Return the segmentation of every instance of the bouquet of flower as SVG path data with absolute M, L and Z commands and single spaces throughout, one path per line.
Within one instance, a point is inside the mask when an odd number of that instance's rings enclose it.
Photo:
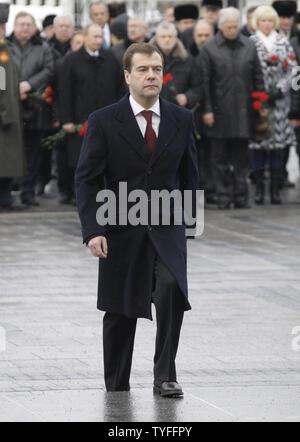
M 52 94 L 53 96 L 53 89 L 51 86 L 47 86 L 45 90 L 37 92 L 33 92 L 28 94 L 28 97 L 34 97 L 40 100 L 45 102 L 50 105 L 51 104 L 52 104 L 54 100 Z
M 268 109 L 265 107 L 269 99 L 268 93 L 256 91 L 251 94 L 251 97 L 255 100 L 253 103 L 253 109 L 255 110 L 254 121 L 254 132 L 253 139 L 258 142 L 265 140 L 268 136 L 270 127 L 268 114 Z
M 65 137 L 68 133 L 63 129 L 59 130 L 56 134 L 43 139 L 42 142 L 43 147 L 48 149 L 50 150 L 51 149 L 60 143 Z M 88 122 L 89 121 L 85 121 L 85 123 L 75 125 L 75 129 L 77 134 L 83 138 L 87 130 Z

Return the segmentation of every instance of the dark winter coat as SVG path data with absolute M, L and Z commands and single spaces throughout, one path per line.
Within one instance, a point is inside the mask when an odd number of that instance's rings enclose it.
M 83 124 L 92 112 L 116 102 L 124 95 L 124 77 L 119 65 L 113 56 L 109 51 L 100 51 L 99 57 L 93 57 L 88 54 L 84 47 L 78 51 L 67 56 L 64 61 L 62 67 L 62 72 L 60 84 L 60 115 L 62 124 L 70 123 L 79 124 Z M 76 166 L 81 147 L 82 141 L 82 137 L 75 135 L 69 135 L 69 159 L 71 168 Z
M 0 75 L 3 76 L 5 90 L 2 90 L 2 81 L 0 89 L 0 178 L 10 178 L 23 176 L 25 172 L 25 165 L 23 147 L 23 136 L 20 111 L 19 88 L 19 77 L 17 68 L 13 59 L 12 54 L 6 41 L 1 39 L 0 44 L 0 53 L 4 53 L 8 54 L 7 61 L 0 61 Z
M 161 120 L 158 140 L 152 156 L 137 123 L 129 102 L 128 94 L 120 102 L 90 115 L 88 126 L 76 174 L 76 198 L 82 226 L 83 241 L 93 236 L 106 236 L 108 244 L 108 259 L 100 259 L 99 270 L 99 284 L 98 309 L 131 317 L 141 317 L 151 319 L 151 300 L 156 252 L 175 277 L 185 300 L 185 309 L 189 310 L 186 262 L 187 258 L 185 225 L 157 226 L 100 226 L 96 220 L 96 214 L 100 204 L 96 202 L 96 194 L 105 188 L 116 193 L 118 206 L 118 191 L 120 182 L 127 182 L 128 192 L 139 189 L 144 190 L 150 198 L 150 191 L 166 189 L 169 191 L 189 189 L 194 191 L 199 188 L 197 158 L 193 134 L 193 120 L 191 112 L 161 99 Z
M 221 139 L 232 138 L 250 138 L 253 130 L 253 112 L 251 93 L 255 91 L 264 91 L 264 85 L 263 77 L 257 52 L 254 43 L 241 34 L 235 42 L 228 42 L 220 31 L 213 39 L 204 44 L 201 50 L 201 67 L 203 84 L 204 100 L 204 112 L 207 113 L 213 112 L 215 117 L 215 125 L 211 128 L 207 128 L 208 136 Z
M 171 73 L 173 77 L 173 81 L 164 85 L 161 94 L 163 98 L 175 104 L 178 104 L 176 100 L 176 95 L 181 94 L 185 94 L 188 100 L 188 104 L 187 107 L 191 109 L 201 100 L 201 79 L 199 70 L 197 68 L 194 58 L 188 54 L 180 40 L 177 40 L 176 46 L 172 52 L 167 58 L 165 55 L 164 76 Z M 155 37 L 153 38 L 150 43 L 159 48 Z
M 35 36 L 22 48 L 13 34 L 9 39 L 11 49 L 19 71 L 19 76 L 20 82 L 24 81 L 28 81 L 32 88 L 32 92 L 39 92 L 44 90 L 52 81 L 54 73 L 54 65 L 52 52 L 48 44 L 41 37 Z M 24 123 L 25 130 L 47 130 L 49 127 L 44 115 L 45 109 L 49 105 L 36 98 L 30 97 L 22 103 L 23 107 L 22 112 Z

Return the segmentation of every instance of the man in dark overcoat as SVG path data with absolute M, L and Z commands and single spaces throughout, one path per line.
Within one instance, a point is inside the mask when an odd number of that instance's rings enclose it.
M 131 92 L 114 105 L 93 113 L 90 117 L 75 179 L 78 210 L 81 218 L 83 239 L 96 257 L 100 257 L 98 307 L 105 312 L 103 328 L 105 383 L 108 391 L 128 391 L 137 318 L 146 318 L 152 320 L 151 303 L 155 303 L 157 320 L 156 350 L 154 360 L 154 391 L 166 397 L 183 395 L 182 389 L 177 382 L 175 361 L 184 311 L 191 309 L 188 299 L 187 270 L 186 222 L 177 225 L 172 221 L 168 224 L 148 222 L 137 224 L 122 222 L 99 225 L 95 217 L 100 206 L 96 201 L 97 194 L 105 188 L 115 194 L 118 204 L 123 203 L 132 191 L 143 190 L 146 194 L 146 204 L 151 203 L 152 190 L 182 191 L 186 189 L 194 192 L 198 189 L 199 179 L 193 129 L 193 115 L 190 111 L 158 98 L 162 88 L 163 72 L 163 57 L 157 48 L 149 44 L 132 44 L 125 54 L 124 59 L 125 78 Z M 125 196 L 119 195 L 120 183 L 125 183 L 128 189 Z M 119 209 L 118 217 L 129 212 Z
M 80 152 L 82 142 L 82 138 L 75 129 L 76 125 L 84 124 L 90 114 L 98 109 L 114 103 L 119 100 L 124 93 L 124 80 L 122 72 L 118 63 L 110 51 L 105 51 L 101 49 L 102 41 L 102 29 L 99 25 L 93 24 L 87 27 L 85 31 L 85 42 L 83 47 L 78 51 L 71 54 L 65 58 L 61 70 L 59 86 L 60 92 L 60 116 L 63 127 L 69 134 L 68 141 L 68 156 L 69 166 L 74 169 L 76 168 Z
M 211 138 L 213 171 L 216 188 L 219 209 L 229 209 L 234 202 L 235 208 L 248 208 L 248 196 L 247 179 L 249 172 L 249 159 L 248 144 L 253 132 L 253 101 L 251 97 L 252 92 L 264 90 L 263 77 L 257 52 L 254 43 L 239 32 L 239 22 L 240 12 L 234 8 L 227 8 L 220 11 L 220 30 L 215 37 L 203 45 L 200 57 L 204 96 L 204 110 L 203 115 L 207 136 Z M 231 172 L 233 167 L 233 176 Z
M 17 210 L 22 207 L 15 203 L 11 193 L 12 183 L 12 178 L 17 177 L 22 177 L 25 172 L 25 165 L 23 147 L 23 135 L 20 111 L 19 86 L 19 78 L 18 71 L 13 59 L 12 54 L 5 36 L 5 29 L 8 18 L 9 10 L 9 4 L 0 3 L 0 8 L 0 211 L 7 210 Z

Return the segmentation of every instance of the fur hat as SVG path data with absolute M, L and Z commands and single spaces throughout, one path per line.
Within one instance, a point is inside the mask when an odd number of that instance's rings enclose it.
M 295 15 L 297 11 L 297 2 L 294 0 L 277 0 L 279 1 L 274 1 L 272 5 L 273 7 L 277 12 L 280 17 L 291 17 Z
M 44 29 L 49 26 L 53 25 L 54 21 L 56 17 L 56 15 L 50 15 L 46 16 L 42 23 L 43 29 Z
M 7 23 L 9 15 L 9 11 L 10 5 L 9 3 L 0 3 L 0 25 Z
M 179 21 L 185 19 L 193 19 L 197 20 L 199 16 L 199 11 L 198 7 L 192 4 L 188 4 L 186 5 L 179 5 L 175 7 L 175 17 L 176 21 Z
M 206 7 L 212 9 L 222 9 L 223 7 L 223 0 L 203 0 L 202 5 L 202 7 Z

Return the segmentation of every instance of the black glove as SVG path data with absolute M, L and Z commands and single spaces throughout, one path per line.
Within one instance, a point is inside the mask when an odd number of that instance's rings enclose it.
M 276 100 L 278 100 L 284 97 L 282 91 L 276 88 L 273 89 L 268 93 L 269 97 L 268 103 L 271 105 L 275 105 Z

